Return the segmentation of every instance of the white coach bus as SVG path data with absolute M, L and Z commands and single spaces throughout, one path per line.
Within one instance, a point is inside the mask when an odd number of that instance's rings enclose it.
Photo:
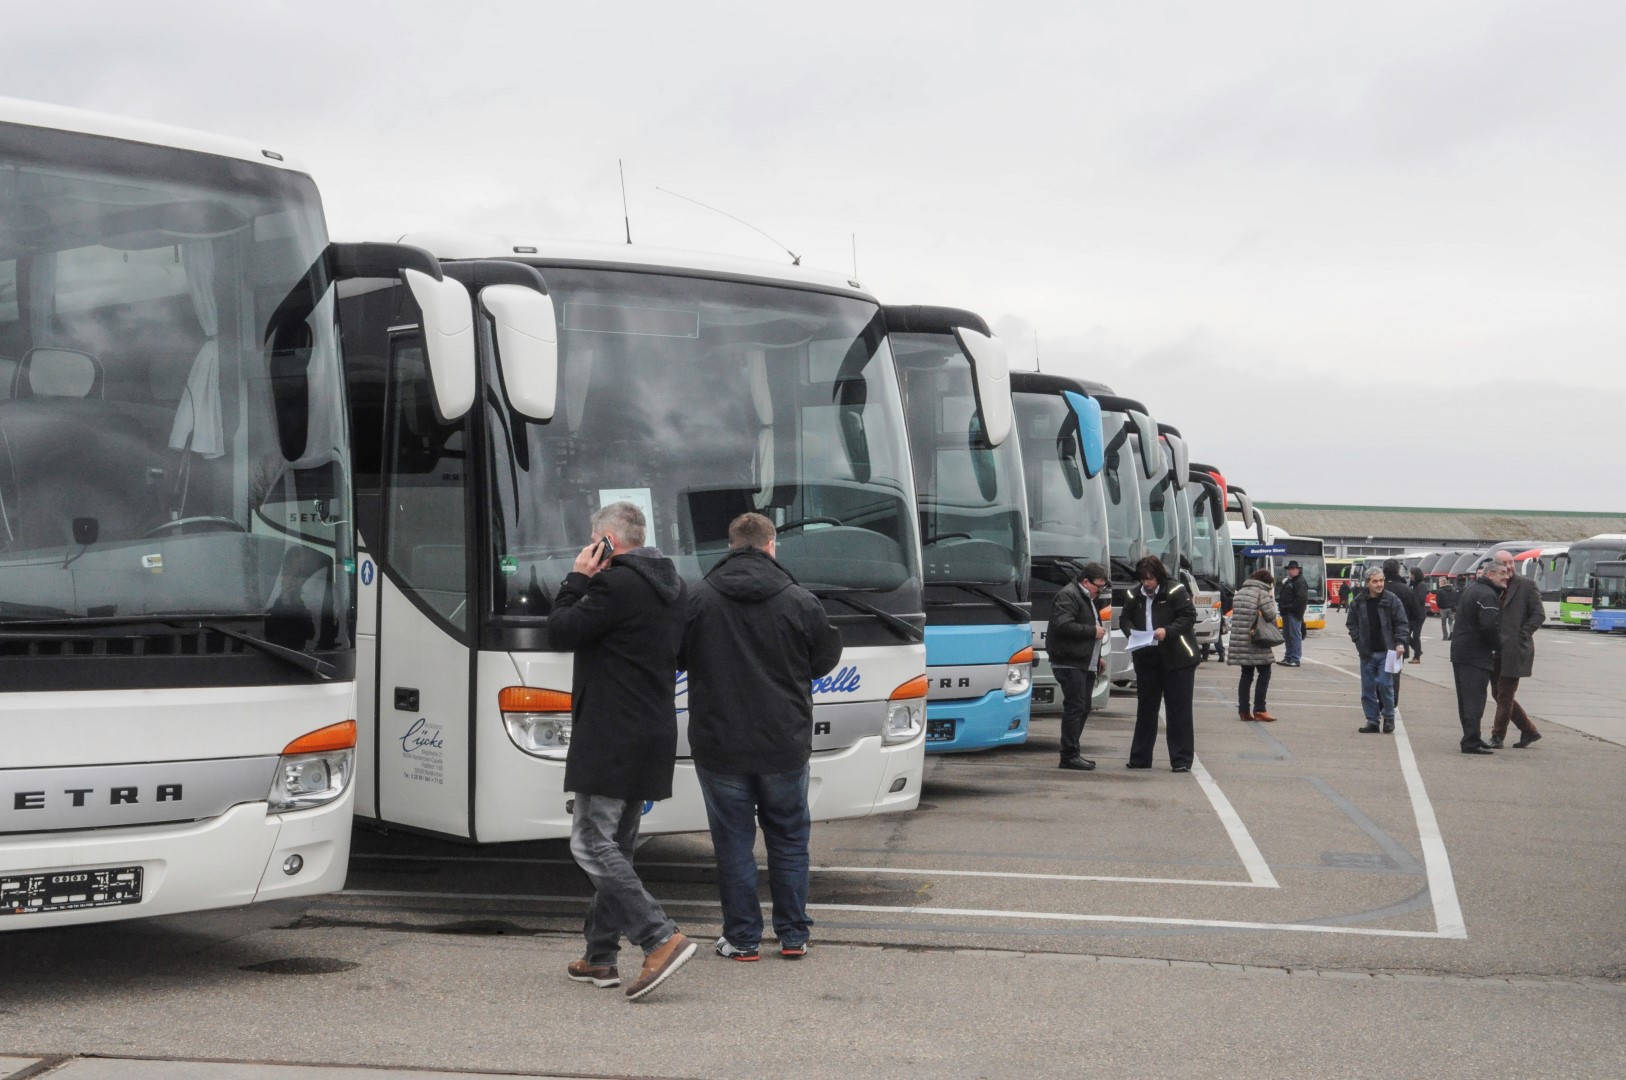
M 816 820 L 909 810 L 918 804 L 926 741 L 922 577 L 909 449 L 883 309 L 853 281 L 804 269 L 626 246 L 516 242 L 484 236 L 407 237 L 438 255 L 445 275 L 469 286 L 477 338 L 477 406 L 459 420 L 432 410 L 417 305 L 411 291 L 396 284 L 349 296 L 340 305 L 355 446 L 359 556 L 358 815 L 389 825 L 477 843 L 567 837 L 572 818 L 562 776 L 571 737 L 571 655 L 548 648 L 547 620 L 556 590 L 588 538 L 590 514 L 623 499 L 641 506 L 649 522 L 648 543 L 669 555 L 692 585 L 726 553 L 728 523 L 741 512 L 760 511 L 777 524 L 779 560 L 824 603 L 845 644 L 839 668 L 815 684 L 810 799 Z M 681 723 L 674 798 L 646 808 L 645 833 L 704 830 L 704 808 Z M 681 673 L 674 673 L 680 717 L 687 698 Z
M 330 249 L 316 185 L 277 151 L 186 131 L 13 100 L 0 100 L 0 931 L 166 914 L 332 890 L 344 881 L 352 821 L 354 613 L 349 471 L 333 281 L 346 273 L 408 273 L 425 295 L 466 294 L 424 254 L 392 246 Z M 472 375 L 472 334 L 464 327 L 462 364 Z

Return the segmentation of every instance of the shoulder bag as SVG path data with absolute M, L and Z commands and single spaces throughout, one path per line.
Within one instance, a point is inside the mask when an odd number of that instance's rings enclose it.
M 1269 648 L 1285 645 L 1285 637 L 1282 629 L 1277 626 L 1274 620 L 1268 619 L 1264 616 L 1262 607 L 1255 609 L 1254 622 L 1250 632 L 1250 639 L 1253 644 Z

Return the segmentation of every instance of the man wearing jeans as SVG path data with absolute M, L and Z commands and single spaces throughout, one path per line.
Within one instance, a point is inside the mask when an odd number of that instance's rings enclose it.
M 640 999 L 676 972 L 697 950 L 642 885 L 632 863 L 644 801 L 670 798 L 676 751 L 675 671 L 683 630 L 685 588 L 671 560 L 645 544 L 646 518 L 631 502 L 616 502 L 591 517 L 592 541 L 576 558 L 573 569 L 560 586 L 548 621 L 550 647 L 573 652 L 572 727 L 563 788 L 574 795 L 570 851 L 595 888 L 584 923 L 585 954 L 566 968 L 569 978 L 603 988 L 620 985 L 617 958 L 622 934 L 644 951 L 643 968 L 624 992 L 629 999 Z
M 1292 559 L 1285 568 L 1286 573 L 1279 590 L 1278 607 L 1282 622 L 1285 645 L 1282 666 L 1301 667 L 1305 616 L 1308 604 L 1308 584 L 1302 576 L 1302 567 L 1298 561 Z
M 809 886 L 809 763 L 812 747 L 812 681 L 834 669 L 841 656 L 841 641 L 819 601 L 776 561 L 776 529 L 764 515 L 748 512 L 729 524 L 729 552 L 690 594 L 681 661 L 689 671 L 689 742 L 706 807 L 718 872 L 724 931 L 714 947 L 718 955 L 739 961 L 759 960 L 763 928 L 754 847 L 759 821 L 766 846 L 774 929 L 782 958 L 798 959 L 806 954 L 811 923 L 806 908 Z
M 1403 659 L 1410 629 L 1405 606 L 1393 593 L 1386 591 L 1385 573 L 1382 569 L 1373 568 L 1367 572 L 1365 594 L 1350 601 L 1347 613 L 1347 630 L 1360 655 L 1362 691 L 1361 698 L 1366 724 L 1358 730 L 1362 733 L 1393 733 L 1395 719 L 1394 673 L 1388 670 L 1391 655 L 1396 665 Z

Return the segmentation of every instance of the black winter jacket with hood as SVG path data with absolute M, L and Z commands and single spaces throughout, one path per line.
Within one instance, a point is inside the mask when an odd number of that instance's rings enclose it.
M 835 669 L 843 647 L 818 598 L 797 584 L 791 574 L 765 551 L 745 547 L 729 553 L 689 595 L 681 661 L 688 670 L 688 738 L 695 764 L 712 771 L 736 775 L 787 772 L 801 768 L 810 758 L 812 738 L 812 681 Z
M 547 624 L 552 649 L 574 652 L 572 686 L 572 732 L 564 779 L 565 791 L 630 800 L 661 800 L 671 797 L 677 740 L 675 696 L 677 661 L 683 630 L 685 586 L 671 561 L 654 548 L 644 547 L 614 556 L 610 565 L 592 577 L 573 572 L 563 579 Z

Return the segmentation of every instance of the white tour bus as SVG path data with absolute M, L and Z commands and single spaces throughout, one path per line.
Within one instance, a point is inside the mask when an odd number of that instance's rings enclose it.
M 416 257 L 415 285 L 431 296 L 444 293 L 433 259 L 397 246 L 329 247 L 316 185 L 277 151 L 173 128 L 0 99 L 0 747 L 0 931 L 165 914 L 334 890 L 346 875 L 352 816 L 354 609 L 349 473 L 333 281 L 352 270 L 396 274 Z M 472 333 L 463 332 L 464 364 L 472 371 Z
M 914 809 L 924 765 L 925 662 L 920 546 L 900 393 L 882 308 L 853 281 L 806 269 L 628 246 L 520 242 L 487 237 L 407 237 L 437 254 L 446 275 L 469 286 L 477 343 L 477 407 L 452 421 L 430 408 L 417 304 L 409 290 L 387 282 L 340 302 L 355 451 L 359 557 L 358 814 L 383 824 L 482 843 L 568 836 L 571 812 L 562 777 L 570 740 L 571 655 L 548 648 L 547 613 L 600 505 L 624 499 L 642 507 L 649 537 L 692 585 L 726 553 L 728 523 L 741 512 L 760 511 L 778 524 L 780 561 L 823 600 L 845 643 L 840 666 L 816 683 L 810 801 L 817 820 Z M 681 724 L 674 798 L 646 808 L 645 833 L 703 830 L 705 813 Z M 687 697 L 681 673 L 674 673 L 680 720 Z

